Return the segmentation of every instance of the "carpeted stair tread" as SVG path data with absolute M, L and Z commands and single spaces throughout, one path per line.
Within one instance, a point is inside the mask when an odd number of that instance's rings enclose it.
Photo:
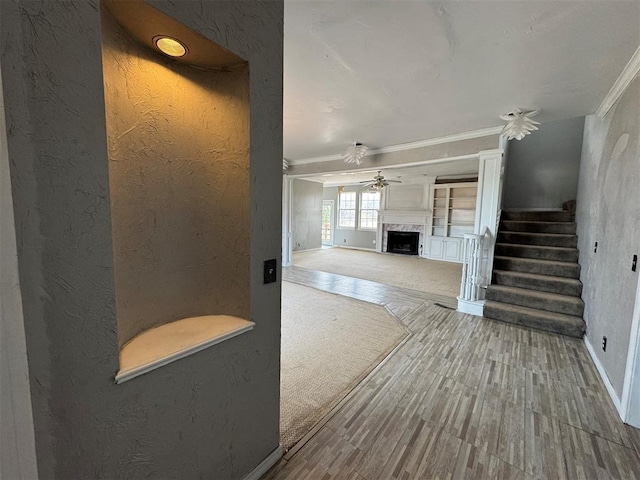
M 519 244 L 505 243 L 496 243 L 496 255 L 503 256 L 549 260 L 553 260 L 569 262 L 576 262 L 578 259 L 578 252 L 577 248 Z
M 539 274 L 500 270 L 494 270 L 493 274 L 495 284 L 524 288 L 541 291 L 569 295 L 580 296 L 582 292 L 582 282 L 578 279 Z
M 506 304 L 489 300 L 484 303 L 484 317 L 532 328 L 544 330 L 579 338 L 582 338 L 585 328 L 584 320 L 580 317 L 550 312 L 527 307 Z
M 507 221 L 513 220 L 514 221 L 536 221 L 559 222 L 571 222 L 571 214 L 567 211 L 503 211 L 501 215 L 501 219 Z
M 499 231 L 498 236 L 498 241 L 502 243 L 507 243 L 533 245 L 565 247 L 577 247 L 577 236 L 572 234 L 543 233 L 504 231 Z
M 574 262 L 566 262 L 554 260 L 546 260 L 526 258 L 522 258 L 505 256 L 494 256 L 494 268 L 501 270 L 507 270 L 521 272 L 547 275 L 571 278 L 579 278 L 580 270 L 580 266 Z
M 550 233 L 571 234 L 575 234 L 576 230 L 576 224 L 572 222 L 560 222 L 536 221 L 502 220 L 501 226 L 505 231 L 522 232 Z
M 576 316 L 582 316 L 584 312 L 584 302 L 578 297 L 553 293 L 536 291 L 523 288 L 497 285 L 491 285 L 487 288 L 486 299 L 496 301 L 513 305 L 517 305 L 542 310 Z

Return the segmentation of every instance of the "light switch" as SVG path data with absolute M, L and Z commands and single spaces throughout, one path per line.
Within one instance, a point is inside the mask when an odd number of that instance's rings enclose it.
M 264 262 L 264 284 L 273 283 L 277 281 L 277 263 L 276 259 L 271 259 Z

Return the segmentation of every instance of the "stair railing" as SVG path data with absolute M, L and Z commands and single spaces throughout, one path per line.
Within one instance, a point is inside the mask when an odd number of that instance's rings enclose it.
M 468 301 L 475 301 L 479 300 L 480 294 L 480 289 L 485 281 L 483 259 L 483 248 L 486 240 L 490 235 L 489 229 L 485 225 L 480 234 L 465 234 L 463 244 L 463 258 L 462 273 L 460 291 L 460 299 Z

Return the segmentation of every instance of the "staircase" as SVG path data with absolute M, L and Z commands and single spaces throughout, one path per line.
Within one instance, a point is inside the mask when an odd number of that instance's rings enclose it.
M 580 338 L 584 335 L 585 325 L 583 320 L 584 304 L 580 297 L 582 290 L 582 284 L 579 279 L 580 269 L 578 258 L 576 228 L 568 211 L 516 212 L 503 212 L 495 248 L 493 282 L 487 289 L 484 310 L 485 317 Z

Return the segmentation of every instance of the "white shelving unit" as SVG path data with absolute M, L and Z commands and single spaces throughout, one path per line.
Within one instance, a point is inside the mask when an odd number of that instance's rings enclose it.
M 426 254 L 426 258 L 458 262 L 462 262 L 462 241 L 465 233 L 473 233 L 475 220 L 477 190 L 478 182 L 460 182 L 462 183 L 438 184 L 432 185 L 430 194 L 431 202 L 431 214 L 429 222 Z

